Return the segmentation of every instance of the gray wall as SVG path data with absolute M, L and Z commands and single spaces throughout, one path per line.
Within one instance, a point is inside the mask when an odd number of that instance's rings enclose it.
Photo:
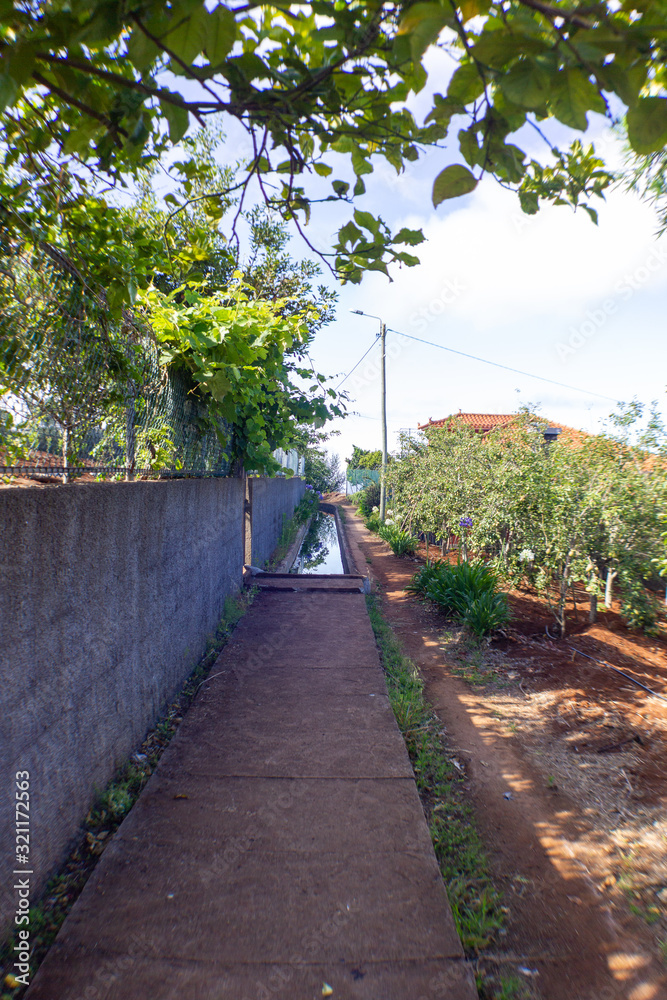
M 262 568 L 266 560 L 271 556 L 281 532 L 285 518 L 289 519 L 305 491 L 305 483 L 301 478 L 248 478 L 248 486 L 252 509 L 252 565 Z
M 244 546 L 243 482 L 239 478 L 77 485 L 37 489 L 0 489 L 0 662 L 2 666 L 0 772 L 0 928 L 12 917 L 14 773 L 26 769 L 31 775 L 31 863 L 35 891 L 62 858 L 97 792 L 139 743 L 204 652 L 207 639 L 221 619 L 225 597 L 241 584 Z M 280 529 L 280 512 L 291 513 L 304 487 L 299 480 L 260 480 L 253 519 L 261 551 L 270 554 Z

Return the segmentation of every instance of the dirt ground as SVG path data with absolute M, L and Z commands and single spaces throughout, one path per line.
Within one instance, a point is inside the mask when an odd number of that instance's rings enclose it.
M 569 638 L 553 642 L 544 630 L 553 622 L 545 605 L 533 594 L 515 591 L 509 595 L 514 618 L 505 636 L 476 648 L 433 607 L 403 590 L 418 567 L 415 560 L 394 557 L 385 542 L 366 530 L 351 504 L 345 504 L 346 524 L 382 597 L 384 611 L 407 653 L 421 669 L 429 699 L 444 724 L 448 742 L 465 772 L 477 822 L 508 912 L 507 931 L 495 954 L 485 954 L 480 965 L 491 975 L 513 977 L 525 987 L 497 995 L 552 1000 L 667 1000 L 667 704 L 609 668 L 584 658 L 581 652 L 607 662 L 667 697 L 667 634 L 654 639 L 627 630 L 616 611 L 601 612 L 598 624 L 587 625 L 587 594 L 578 599 L 578 622 L 571 608 Z

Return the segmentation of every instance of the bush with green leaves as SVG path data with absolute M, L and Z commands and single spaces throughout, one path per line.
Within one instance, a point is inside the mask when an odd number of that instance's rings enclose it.
M 400 528 L 398 525 L 386 523 L 379 526 L 378 531 L 381 538 L 389 544 L 394 554 L 398 556 L 412 554 L 416 551 L 417 539 L 408 532 Z
M 361 514 L 366 518 L 370 517 L 373 512 L 373 507 L 379 507 L 380 501 L 380 488 L 379 484 L 373 483 L 369 483 L 364 489 L 355 495 L 355 502 Z
M 507 625 L 510 615 L 506 595 L 498 593 L 498 581 L 494 572 L 480 561 L 453 565 L 446 562 L 428 563 L 416 574 L 407 589 L 430 599 L 447 614 L 463 623 L 476 636 L 481 637 Z
M 657 634 L 658 609 L 656 600 L 648 593 L 642 582 L 629 576 L 620 576 L 621 615 L 630 628 L 642 630 L 653 635 Z
M 380 528 L 382 524 L 379 517 L 379 512 L 373 511 L 369 516 L 364 519 L 365 526 L 371 531 L 378 533 Z
M 493 593 L 489 591 L 472 600 L 465 611 L 464 622 L 469 631 L 479 638 L 504 628 L 510 621 L 510 612 L 506 593 Z

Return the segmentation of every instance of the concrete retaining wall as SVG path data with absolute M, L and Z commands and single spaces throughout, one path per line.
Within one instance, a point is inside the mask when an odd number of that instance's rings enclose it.
M 204 652 L 207 639 L 220 620 L 226 596 L 241 584 L 244 552 L 244 483 L 236 478 L 78 485 L 39 489 L 0 489 L 0 641 L 2 738 L 0 748 L 0 931 L 13 917 L 14 776 L 17 771 L 31 772 L 31 888 L 37 893 L 49 872 L 59 864 L 97 792 L 139 743 Z M 255 480 L 253 522 L 261 558 L 267 558 L 277 541 L 283 512 L 290 513 L 304 489 L 300 480 Z
M 284 521 L 290 518 L 295 508 L 305 491 L 305 484 L 302 479 L 294 477 L 270 479 L 262 478 L 248 478 L 248 487 L 252 513 L 252 565 L 262 568 L 264 563 L 272 554 L 283 527 Z

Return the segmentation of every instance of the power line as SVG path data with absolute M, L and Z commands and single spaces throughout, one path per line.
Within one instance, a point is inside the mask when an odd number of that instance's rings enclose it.
M 377 334 L 370 346 L 351 370 L 347 374 L 340 383 L 336 387 L 335 391 L 337 391 L 358 367 L 362 363 L 365 358 L 375 345 L 378 338 Z
M 403 337 L 431 346 L 474 360 L 518 374 L 585 394 L 607 400 L 617 404 L 619 401 L 608 396 L 573 386 L 551 379 L 516 369 L 508 366 L 459 351 L 434 342 L 429 341 L 392 329 L 391 332 Z

